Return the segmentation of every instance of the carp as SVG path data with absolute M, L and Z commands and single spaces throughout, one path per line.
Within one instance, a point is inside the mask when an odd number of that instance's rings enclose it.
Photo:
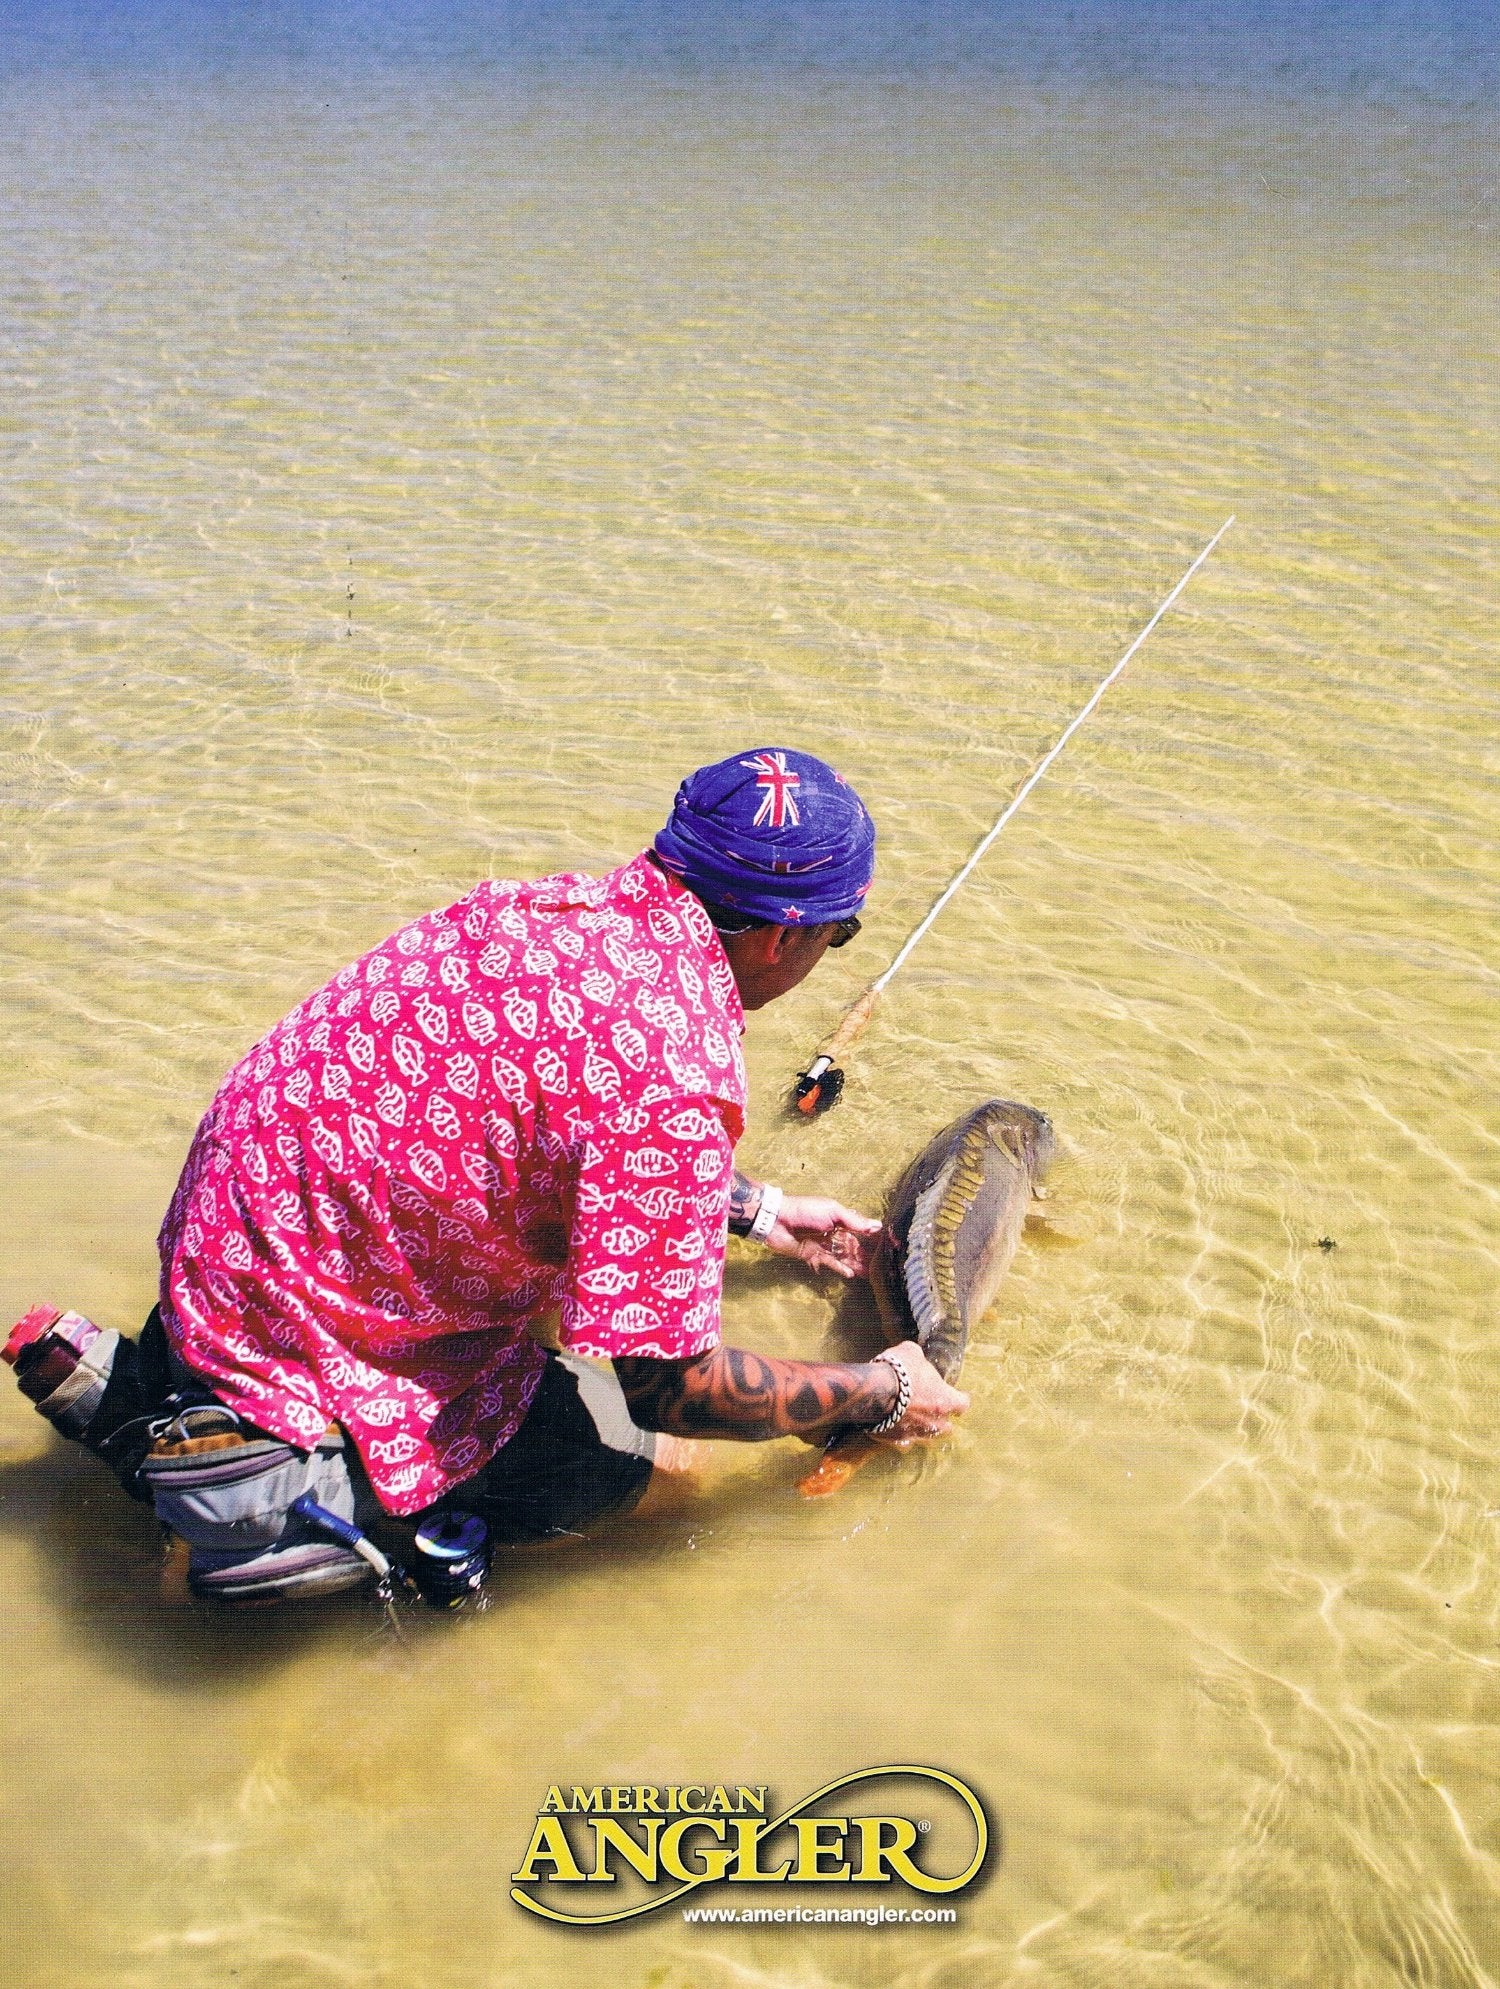
M 1052 1122 L 1034 1107 L 992 1098 L 939 1132 L 902 1174 L 890 1196 L 885 1226 L 872 1267 L 872 1283 L 890 1340 L 915 1339 L 945 1381 L 957 1381 L 971 1327 L 991 1302 L 1014 1257 L 1029 1206 L 1056 1151 Z M 839 1488 L 879 1446 L 850 1432 L 833 1439 L 819 1465 L 798 1487 L 806 1497 L 822 1496 Z
M 1016 1251 L 1029 1205 L 1054 1154 L 1055 1138 L 1050 1120 L 1031 1107 L 999 1099 L 985 1102 L 937 1135 L 906 1171 L 894 1189 L 873 1272 L 877 1299 L 894 1338 L 914 1338 L 946 1381 L 955 1381 L 961 1367 L 970 1328 L 992 1301 Z

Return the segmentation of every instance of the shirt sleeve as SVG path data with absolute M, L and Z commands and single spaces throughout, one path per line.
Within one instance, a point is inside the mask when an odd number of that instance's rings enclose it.
M 561 1325 L 562 1346 L 589 1356 L 643 1355 L 669 1359 L 691 1358 L 718 1344 L 733 1146 L 718 1099 L 676 1096 L 648 1104 L 633 1103 L 618 1108 L 585 1137 L 579 1149 Z

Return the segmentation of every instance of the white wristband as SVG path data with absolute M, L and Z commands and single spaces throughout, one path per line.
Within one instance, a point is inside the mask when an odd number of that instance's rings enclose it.
M 762 1189 L 760 1203 L 748 1233 L 752 1239 L 764 1243 L 776 1225 L 783 1200 L 783 1190 L 778 1186 L 766 1183 Z

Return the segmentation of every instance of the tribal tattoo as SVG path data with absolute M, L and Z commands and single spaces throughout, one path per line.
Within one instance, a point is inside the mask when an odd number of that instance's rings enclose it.
M 634 1419 L 641 1427 L 681 1435 L 705 1435 L 754 1442 L 782 1436 L 818 1437 L 843 1426 L 868 1427 L 884 1420 L 895 1407 L 900 1384 L 889 1363 L 836 1364 L 774 1359 L 722 1345 L 688 1361 L 617 1355 L 613 1364 Z
M 762 1196 L 762 1185 L 735 1168 L 732 1175 L 729 1203 L 728 1225 L 731 1235 L 748 1236 Z

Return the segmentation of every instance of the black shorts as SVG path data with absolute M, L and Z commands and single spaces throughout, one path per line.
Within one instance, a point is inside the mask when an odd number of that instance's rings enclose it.
M 628 1512 L 641 1498 L 651 1478 L 656 1448 L 656 1435 L 633 1424 L 620 1384 L 609 1366 L 549 1352 L 540 1384 L 519 1430 L 484 1468 L 441 1501 L 443 1506 L 476 1512 L 485 1519 L 496 1542 L 516 1544 L 579 1535 L 605 1518 Z

